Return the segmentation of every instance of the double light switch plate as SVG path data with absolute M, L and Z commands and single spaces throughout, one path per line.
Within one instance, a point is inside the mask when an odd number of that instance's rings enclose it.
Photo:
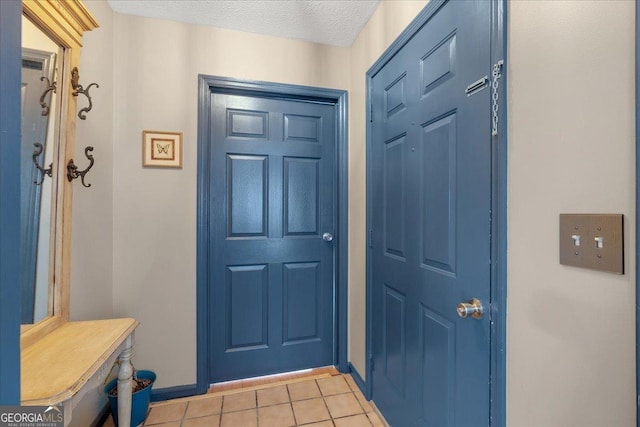
M 598 270 L 620 274 L 624 274 L 624 259 L 623 218 L 623 214 L 560 214 L 560 239 L 559 244 L 560 264 Z

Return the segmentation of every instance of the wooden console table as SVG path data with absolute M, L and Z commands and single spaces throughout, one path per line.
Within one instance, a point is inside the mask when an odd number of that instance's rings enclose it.
M 132 375 L 133 369 L 131 362 L 134 329 L 140 324 L 133 318 L 91 321 L 66 322 L 41 339 L 21 351 L 21 405 L 64 405 L 65 427 L 71 421 L 72 411 L 77 401 L 74 397 L 81 393 L 88 381 L 111 359 L 114 354 L 118 355 L 120 366 L 118 374 L 118 416 L 121 427 L 129 427 L 131 414 Z

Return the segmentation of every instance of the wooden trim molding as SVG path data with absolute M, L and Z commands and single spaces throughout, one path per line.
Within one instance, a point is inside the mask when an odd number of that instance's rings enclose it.
M 23 0 L 23 13 L 32 20 L 35 24 L 46 32 L 59 44 L 65 47 L 82 47 L 81 41 L 84 32 L 92 30 L 98 27 L 98 23 L 82 3 L 78 0 Z

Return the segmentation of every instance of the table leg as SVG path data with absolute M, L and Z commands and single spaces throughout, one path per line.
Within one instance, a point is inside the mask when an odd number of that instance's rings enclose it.
M 132 350 L 132 336 L 128 336 L 127 339 L 125 348 L 119 356 L 120 367 L 118 374 L 118 415 L 119 427 L 130 427 L 132 399 L 133 365 L 131 364 Z

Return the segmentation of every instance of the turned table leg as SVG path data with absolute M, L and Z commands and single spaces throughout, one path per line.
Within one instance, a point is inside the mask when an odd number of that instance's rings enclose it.
M 125 348 L 119 356 L 120 367 L 118 374 L 118 415 L 119 427 L 131 427 L 130 425 L 132 405 L 132 390 L 133 366 L 131 362 L 133 340 L 131 335 L 127 338 Z

